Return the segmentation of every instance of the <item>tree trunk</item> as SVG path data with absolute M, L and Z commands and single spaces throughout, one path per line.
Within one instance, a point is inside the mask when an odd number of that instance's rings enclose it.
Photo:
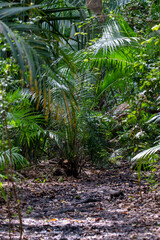
M 101 15 L 102 9 L 102 0 L 86 0 L 86 4 L 88 8 L 92 10 L 96 15 Z
M 94 12 L 94 14 L 98 16 L 100 20 L 98 20 L 102 23 L 105 22 L 106 18 L 106 15 L 103 13 L 102 15 L 102 0 L 86 0 L 86 6 Z

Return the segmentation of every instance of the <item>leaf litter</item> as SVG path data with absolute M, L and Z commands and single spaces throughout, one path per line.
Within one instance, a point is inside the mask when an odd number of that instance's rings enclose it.
M 127 167 L 120 167 L 116 169 L 111 167 L 109 170 L 103 168 L 99 169 L 93 166 L 88 166 L 79 178 L 68 177 L 64 174 L 63 176 L 54 176 L 53 171 L 53 163 L 49 161 L 42 169 L 42 164 L 29 169 L 21 171 L 21 174 L 29 178 L 20 180 L 17 183 L 22 212 L 24 233 L 23 238 L 25 240 L 83 240 L 87 239 L 120 240 L 136 239 L 141 240 L 156 240 L 160 239 L 160 192 L 156 190 L 156 197 L 154 192 L 149 191 L 149 187 L 144 180 L 141 185 L 143 196 L 143 202 L 139 194 L 139 188 L 135 172 Z M 8 230 L 7 209 L 4 201 L 0 201 L 0 240 L 8 240 Z M 18 218 L 15 212 L 14 205 L 11 209 L 13 217 L 12 221 L 13 227 L 13 239 L 19 239 L 18 230 Z M 57 181 L 61 177 L 62 181 Z

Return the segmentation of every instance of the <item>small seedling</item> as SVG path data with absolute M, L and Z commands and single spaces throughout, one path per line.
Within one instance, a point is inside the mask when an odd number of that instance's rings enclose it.
M 64 183 L 63 177 L 61 175 L 58 180 L 58 181 L 62 183 L 63 181 Z
M 4 197 L 3 198 L 6 202 L 7 198 L 7 195 L 3 187 L 3 183 L 1 182 L 0 182 L 0 197 Z
M 30 214 L 33 209 L 31 206 L 28 206 L 26 213 L 26 214 Z
M 76 199 L 80 199 L 80 196 L 78 195 L 75 196 Z

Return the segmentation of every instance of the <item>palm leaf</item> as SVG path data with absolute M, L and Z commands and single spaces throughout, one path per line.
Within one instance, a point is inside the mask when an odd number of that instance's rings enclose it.
M 156 123 L 160 121 L 160 113 L 159 113 L 154 116 L 148 121 L 146 122 L 148 123 L 152 122 Z
M 12 159 L 14 168 L 21 168 L 27 165 L 28 165 L 28 161 L 20 154 L 19 153 L 20 150 L 16 147 L 14 147 L 11 149 L 12 155 Z M 10 164 L 11 161 L 10 156 L 10 151 L 9 149 L 4 152 L 1 152 L 0 155 L 0 170 L 2 170 L 2 171 L 7 167 L 6 165 L 6 161 Z M 5 159 L 6 157 L 6 160 Z
M 8 6 L 18 5 L 20 4 L 16 2 L 10 3 L 12 2 L 5 2 L 7 1 L 4 2 L 0 1 L 0 8 L 2 8 Z
M 107 54 L 108 50 L 110 52 L 114 52 L 119 46 L 126 45 L 130 44 L 133 40 L 136 41 L 137 39 L 133 37 L 127 37 L 122 35 L 121 32 L 122 31 L 121 29 L 116 22 L 117 21 L 114 21 L 107 25 L 104 29 L 102 37 L 90 48 L 95 51 L 93 52 L 96 54 L 101 50 L 103 50 L 103 54 Z
M 34 6 L 26 7 L 20 7 L 8 8 L 0 9 L 0 18 L 1 20 L 6 18 L 11 17 L 26 11 L 29 10 L 36 8 L 41 7 L 41 5 L 32 5 Z
M 0 33 L 3 34 L 4 37 L 10 46 L 14 57 L 17 61 L 23 73 L 24 80 L 26 78 L 25 73 L 26 69 L 25 65 L 26 65 L 23 58 L 24 54 L 23 47 L 22 49 L 21 42 L 19 42 L 15 34 L 4 22 L 0 21 Z
M 149 157 L 155 153 L 160 150 L 160 145 L 157 145 L 153 147 L 143 151 L 138 154 L 134 157 L 133 156 L 132 161 L 139 160 L 140 159 L 144 159 Z

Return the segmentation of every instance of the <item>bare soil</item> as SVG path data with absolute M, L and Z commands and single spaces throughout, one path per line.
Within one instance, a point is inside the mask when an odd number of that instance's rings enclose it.
M 54 162 L 50 161 L 40 163 L 39 165 L 21 172 L 26 179 L 21 178 L 17 183 L 18 193 L 21 205 L 23 220 L 23 227 L 24 231 L 23 240 L 83 240 L 87 239 L 120 240 L 136 239 L 141 240 L 156 240 L 160 239 L 160 191 L 150 191 L 147 183 L 143 180 L 141 184 L 142 195 L 143 200 L 139 193 L 139 187 L 136 173 L 124 164 L 115 170 L 114 168 L 107 169 L 98 169 L 92 166 L 86 167 L 79 178 L 68 177 L 60 170 L 56 174 Z M 0 207 L 0 240 L 9 240 L 8 231 L 8 221 L 6 203 L 1 198 Z M 19 239 L 18 219 L 13 197 L 11 203 L 13 235 L 12 239 Z

